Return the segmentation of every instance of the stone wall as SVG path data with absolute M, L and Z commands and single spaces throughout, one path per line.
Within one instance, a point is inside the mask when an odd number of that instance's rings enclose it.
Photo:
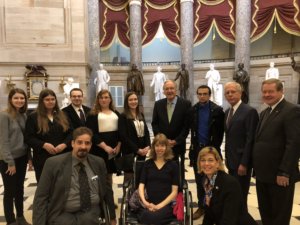
M 6 104 L 6 97 L 9 90 L 6 87 L 6 80 L 10 74 L 17 87 L 26 88 L 26 81 L 24 77 L 26 64 L 41 64 L 46 68 L 49 75 L 48 87 L 56 91 L 58 98 L 62 98 L 62 91 L 58 83 L 62 77 L 73 77 L 76 82 L 80 83 L 80 87 L 86 90 L 86 77 L 88 77 L 89 71 L 87 63 L 87 51 L 88 41 L 86 33 L 87 27 L 87 23 L 86 14 L 87 8 L 85 0 L 16 0 L 10 1 L 4 0 L 0 0 L 0 77 L 1 83 L 0 96 L 0 109 Z

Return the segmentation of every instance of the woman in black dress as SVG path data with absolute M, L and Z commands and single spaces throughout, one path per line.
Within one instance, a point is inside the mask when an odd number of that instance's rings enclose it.
M 45 161 L 50 157 L 59 154 L 63 153 L 70 150 L 70 146 L 72 137 L 72 131 L 69 126 L 68 120 L 64 113 L 59 108 L 55 92 L 50 89 L 45 89 L 40 92 L 39 97 L 37 109 L 32 113 L 28 117 L 26 122 L 25 133 L 25 141 L 33 150 L 33 164 L 35 172 L 37 182 L 39 181 Z
M 110 91 L 104 89 L 100 91 L 97 95 L 94 107 L 91 111 L 87 118 L 86 126 L 93 131 L 93 146 L 90 153 L 96 155 L 104 159 L 108 171 L 107 178 L 112 186 L 112 176 L 116 171 L 116 169 L 114 161 L 114 157 L 118 155 L 120 151 L 121 144 L 118 131 L 118 127 L 119 113 L 115 109 Z
M 138 156 L 138 160 L 144 160 L 150 149 L 150 137 L 148 128 L 143 114 L 140 112 L 139 107 L 138 97 L 135 92 L 128 92 L 125 97 L 124 102 L 124 111 L 121 115 L 119 121 L 119 130 L 122 144 L 121 149 L 122 155 L 130 154 L 133 153 Z M 124 183 L 129 180 L 133 177 L 133 169 L 128 170 L 124 172 Z
M 219 225 L 223 224 L 234 225 L 257 225 L 257 224 L 250 215 L 245 208 L 242 203 L 242 193 L 240 185 L 236 179 L 232 176 L 224 172 L 224 165 L 222 160 L 217 150 L 213 147 L 204 147 L 199 153 L 197 162 L 198 168 L 198 172 L 204 174 L 203 179 L 203 187 L 205 191 L 205 195 L 204 204 L 205 212 L 203 221 L 202 225 L 212 225 L 216 224 Z
M 146 208 L 140 209 L 138 214 L 139 222 L 143 224 L 166 224 L 174 219 L 172 203 L 176 198 L 178 192 L 179 178 L 178 172 L 179 168 L 176 162 L 172 160 L 173 156 L 168 140 L 164 134 L 157 134 L 152 143 L 150 154 L 150 159 L 146 161 L 141 174 L 140 184 L 138 189 L 140 197 L 145 207 Z M 148 197 L 145 199 L 145 189 Z

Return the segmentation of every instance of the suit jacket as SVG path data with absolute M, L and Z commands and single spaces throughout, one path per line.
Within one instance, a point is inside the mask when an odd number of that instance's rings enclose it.
M 184 153 L 186 148 L 186 138 L 189 132 L 189 111 L 191 107 L 191 103 L 184 99 L 177 96 L 177 102 L 174 109 L 170 123 L 168 120 L 167 107 L 167 99 L 165 98 L 155 102 L 153 111 L 152 122 L 152 126 L 154 135 L 159 134 L 157 133 L 162 133 L 166 135 L 168 139 L 175 140 L 177 144 L 173 148 L 174 153 L 177 154 Z
M 69 122 L 73 129 L 75 129 L 82 126 L 85 126 L 85 123 L 82 123 L 80 119 L 80 118 L 77 113 L 74 109 L 72 105 L 73 104 L 69 104 L 68 106 L 63 108 L 62 110 L 66 115 L 69 120 Z M 82 105 L 83 110 L 86 118 L 87 118 L 88 114 L 89 113 L 91 109 L 89 107 Z
M 210 205 L 205 207 L 205 212 L 202 225 L 215 225 L 213 224 L 222 225 L 237 225 L 242 218 L 246 214 L 246 210 L 242 206 L 242 194 L 241 190 L 240 185 L 237 180 L 237 179 L 229 175 L 222 171 L 218 171 L 214 186 L 212 192 L 212 197 L 210 201 Z
M 287 173 L 290 177 L 290 182 L 295 182 L 300 178 L 298 164 L 300 153 L 300 111 L 299 107 L 283 99 L 272 111 L 265 123 L 261 127 L 261 119 L 265 116 L 266 110 L 262 111 L 260 117 L 261 117 L 256 134 L 253 155 L 254 169 L 256 174 L 256 178 L 262 182 L 271 183 L 276 183 L 276 176 L 280 173 Z
M 133 121 L 132 119 L 127 119 L 125 114 L 121 114 L 119 118 L 119 125 L 118 127 L 122 144 L 121 145 L 121 150 L 122 154 L 128 154 L 133 153 L 137 154 L 137 152 L 140 148 L 144 148 L 148 146 L 150 147 L 151 146 L 149 130 L 148 129 L 145 119 L 143 119 L 144 125 L 144 136 L 143 138 L 139 138 Z
M 252 151 L 254 142 L 254 138 L 257 125 L 259 117 L 257 111 L 253 108 L 246 104 L 241 103 L 234 114 L 229 125 L 227 127 L 226 122 L 229 113 L 229 109 L 226 110 L 224 124 L 225 122 L 225 133 L 226 137 L 225 146 L 225 152 L 226 164 L 229 169 L 237 171 L 239 165 L 242 164 L 248 168 L 252 168 Z
M 215 147 L 220 153 L 220 148 L 223 139 L 224 133 L 224 113 L 222 108 L 211 101 L 208 102 L 210 110 L 208 122 L 209 129 L 208 136 L 208 141 L 207 145 Z M 200 105 L 201 104 L 197 103 L 192 108 L 191 116 L 192 120 L 190 124 L 191 128 L 191 140 L 193 147 L 194 150 L 198 150 L 199 143 L 198 138 L 198 114 Z
M 61 155 L 52 157 L 47 160 L 43 170 L 41 178 L 34 197 L 33 206 L 33 225 L 41 225 L 54 224 L 56 219 L 64 210 L 65 203 L 67 199 L 70 188 L 72 169 L 72 153 L 66 153 Z M 114 207 L 113 192 L 110 185 L 106 180 L 106 169 L 104 161 L 100 158 L 92 155 L 88 155 L 87 159 L 92 170 L 98 177 L 100 205 L 104 200 L 107 205 L 112 219 L 116 217 Z

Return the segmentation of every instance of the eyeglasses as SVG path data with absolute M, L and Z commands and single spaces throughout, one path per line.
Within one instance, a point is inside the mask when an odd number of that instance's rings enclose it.
M 198 96 L 208 96 L 210 94 L 208 93 L 197 93 Z
M 238 92 L 236 91 L 229 91 L 225 92 L 225 95 L 234 94 Z

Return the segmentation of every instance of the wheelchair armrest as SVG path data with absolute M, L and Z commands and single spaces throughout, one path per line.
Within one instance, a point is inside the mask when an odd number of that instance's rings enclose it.
M 182 183 L 182 189 L 188 189 L 188 184 L 186 180 L 185 179 Z
M 127 188 L 131 185 L 132 181 L 133 180 L 128 180 L 123 183 L 123 188 Z

